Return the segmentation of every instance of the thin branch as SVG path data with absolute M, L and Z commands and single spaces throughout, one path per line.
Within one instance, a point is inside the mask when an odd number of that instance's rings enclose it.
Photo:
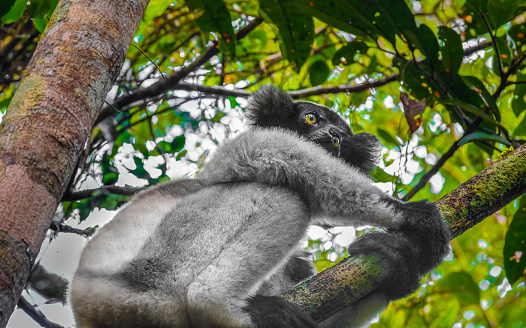
M 332 94 L 345 92 L 346 93 L 351 93 L 364 91 L 372 88 L 376 88 L 397 80 L 398 75 L 395 75 L 379 80 L 356 85 L 347 85 L 331 87 L 323 87 L 319 86 L 307 89 L 286 92 L 294 99 L 304 98 L 315 95 Z M 180 82 L 174 90 L 197 91 L 208 94 L 212 94 L 222 96 L 248 97 L 253 93 L 240 89 L 234 89 L 232 90 L 221 87 L 197 85 Z
M 198 85 L 186 83 L 181 81 L 173 90 L 196 91 L 204 93 L 222 96 L 245 97 L 250 97 L 251 93 L 241 89 L 227 89 L 223 87 L 211 86 Z
M 291 91 L 287 93 L 292 96 L 291 97 L 295 99 L 303 98 L 315 95 L 320 95 L 330 93 L 339 93 L 343 92 L 347 93 L 364 91 L 373 88 L 379 87 L 389 83 L 397 80 L 399 75 L 394 75 L 383 79 L 352 86 L 351 85 L 347 85 L 331 87 L 323 87 L 319 86 L 307 89 L 300 90 L 296 91 Z
M 81 200 L 86 198 L 95 197 L 94 193 L 105 194 L 114 194 L 128 196 L 132 196 L 143 188 L 133 187 L 123 187 L 112 185 L 108 186 L 103 186 L 95 189 L 91 189 L 73 192 L 66 192 L 63 196 L 61 201 L 74 201 Z
M 59 226 L 52 224 L 49 228 L 54 231 L 56 232 L 65 233 L 72 233 L 86 237 L 90 237 L 94 234 L 95 230 L 74 228 L 65 224 L 61 223 Z
M 419 181 L 416 186 L 409 191 L 402 199 L 403 201 L 407 201 L 411 199 L 417 192 L 424 188 L 426 184 L 442 167 L 448 159 L 452 157 L 456 150 L 460 147 L 459 142 L 466 134 L 464 134 L 461 139 L 455 141 L 448 151 L 442 156 L 432 168 L 432 169 L 427 172 Z
M 358 85 L 347 85 L 328 87 L 317 86 L 312 88 L 295 91 L 289 91 L 288 93 L 292 98 L 297 99 L 304 98 L 315 95 L 361 92 L 371 88 L 379 87 L 394 81 L 398 79 L 399 75 L 396 74 L 383 79 Z M 173 89 L 176 90 L 195 91 L 222 96 L 248 97 L 252 94 L 241 89 L 226 89 L 223 87 L 196 85 L 183 82 L 179 82 Z M 491 45 L 491 41 L 487 40 L 475 46 L 465 50 L 465 55 L 468 56 L 478 51 L 485 49 Z
M 36 322 L 40 325 L 45 328 L 64 328 L 64 327 L 56 323 L 49 321 L 43 313 L 36 307 L 32 305 L 22 296 L 21 296 L 17 304 L 18 308 L 22 310 Z
M 139 51 L 156 67 L 160 74 L 161 74 L 162 78 L 166 78 L 165 77 L 162 71 L 158 65 L 151 59 L 148 56 L 145 52 L 132 42 L 131 45 L 133 46 Z
M 180 70 L 166 78 L 159 81 L 147 88 L 141 89 L 137 89 L 130 94 L 122 96 L 114 102 L 114 107 L 121 108 L 136 101 L 153 97 L 175 88 L 179 82 L 191 72 L 195 70 L 205 63 L 211 58 L 220 52 L 216 46 L 212 46 L 202 55 L 189 65 L 180 69 Z M 260 18 L 256 18 L 236 34 L 236 39 L 239 40 L 247 35 L 251 31 L 264 21 Z M 106 118 L 114 114 L 114 110 L 108 106 L 102 109 L 95 122 L 95 125 L 101 122 Z
M 507 85 L 509 85 L 524 84 L 526 84 L 526 81 L 509 81 L 508 80 Z
M 497 59 L 499 76 L 503 79 L 504 73 L 504 69 L 501 57 L 500 58 L 500 53 L 497 45 L 496 34 L 496 30 L 494 35 L 492 32 L 492 30 L 486 17 L 482 11 L 478 8 L 476 8 L 476 9 L 482 17 L 484 23 L 488 31 L 491 38 L 491 39 L 495 53 L 495 55 Z

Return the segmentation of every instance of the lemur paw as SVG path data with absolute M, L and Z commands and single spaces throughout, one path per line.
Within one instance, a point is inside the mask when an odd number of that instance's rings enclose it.
M 380 286 L 377 290 L 384 293 L 390 301 L 392 300 L 404 297 L 415 291 L 419 287 L 420 273 L 418 267 L 418 259 L 414 251 L 418 246 L 414 245 L 411 241 L 404 233 L 396 232 L 388 233 L 373 231 L 360 236 L 357 240 L 350 245 L 348 251 L 351 256 L 373 254 L 378 255 L 382 264 L 387 271 Z

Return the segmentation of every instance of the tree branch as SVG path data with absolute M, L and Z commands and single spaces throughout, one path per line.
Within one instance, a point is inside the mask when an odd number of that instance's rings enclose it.
M 330 87 L 326 87 L 318 86 L 311 88 L 295 91 L 289 91 L 288 94 L 294 99 L 300 99 L 315 95 L 361 92 L 371 88 L 376 88 L 395 81 L 400 77 L 396 74 L 382 79 L 357 85 L 346 85 Z M 221 87 L 198 85 L 189 84 L 189 83 L 180 82 L 172 88 L 175 90 L 197 91 L 209 94 L 224 96 L 245 97 L 249 97 L 252 93 L 239 89 L 232 89 L 232 90 Z M 491 46 L 491 40 L 488 40 L 465 50 L 465 57 Z
M 526 144 L 498 160 L 492 163 L 485 169 L 439 200 L 434 204 L 436 204 L 450 229 L 454 238 L 460 235 L 483 220 L 526 192 Z
M 114 107 L 121 108 L 134 102 L 145 99 L 157 96 L 162 93 L 176 88 L 180 81 L 186 77 L 191 72 L 195 70 L 205 63 L 211 58 L 220 52 L 216 46 L 212 46 L 206 50 L 206 52 L 189 65 L 180 69 L 180 70 L 166 78 L 160 80 L 147 88 L 141 89 L 137 89 L 130 94 L 118 98 L 113 105 Z M 251 31 L 264 21 L 260 18 L 256 18 L 236 34 L 236 39 L 239 40 L 246 36 Z M 95 122 L 96 125 L 115 113 L 115 110 L 109 106 L 105 106 L 100 113 Z
M 454 238 L 466 231 L 526 192 L 526 146 L 525 144 L 503 158 L 493 163 L 484 170 L 435 203 L 439 209 Z M 347 258 L 334 266 L 305 281 L 287 293 L 283 297 L 297 305 L 312 316 L 315 321 L 320 322 L 363 297 L 376 288 L 386 275 L 386 271 L 379 259 L 375 254 Z
M 345 92 L 346 93 L 351 93 L 364 91 L 372 88 L 376 88 L 397 80 L 399 75 L 394 75 L 377 81 L 363 83 L 358 85 L 346 85 L 330 87 L 323 87 L 319 86 L 311 88 L 295 91 L 288 91 L 287 93 L 294 99 L 304 98 L 315 95 L 332 94 Z M 227 89 L 223 87 L 197 85 L 180 82 L 173 90 L 196 91 L 214 95 L 225 96 L 244 97 L 248 97 L 253 93 L 240 89 Z
M 94 234 L 95 230 L 83 229 L 74 228 L 62 223 L 58 226 L 53 224 L 50 227 L 51 230 L 62 233 L 72 233 L 86 237 L 90 237 Z
M 24 297 L 20 297 L 20 298 L 17 304 L 18 308 L 22 310 L 29 316 L 37 323 L 43 327 L 48 328 L 62 328 L 64 327 L 47 319 L 47 317 L 37 308 L 29 303 Z
M 394 75 L 389 77 L 379 80 L 371 82 L 367 82 L 362 84 L 351 86 L 352 85 L 347 85 L 331 87 L 325 87 L 317 86 L 312 88 L 301 90 L 287 92 L 294 99 L 304 98 L 309 96 L 325 94 L 330 93 L 339 93 L 343 92 L 347 93 L 364 91 L 373 88 L 379 87 L 394 81 L 398 79 L 399 75 Z
M 115 194 L 127 196 L 131 196 L 144 188 L 132 187 L 123 187 L 112 185 L 103 186 L 98 188 L 92 189 L 83 190 L 74 192 L 66 192 L 63 196 L 61 201 L 76 201 L 95 196 L 98 194 Z

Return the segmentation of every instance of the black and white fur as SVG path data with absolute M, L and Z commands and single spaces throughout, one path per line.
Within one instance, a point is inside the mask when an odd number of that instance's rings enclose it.
M 348 327 L 374 313 L 388 301 L 405 296 L 417 288 L 420 276 L 438 265 L 448 249 L 449 234 L 435 206 L 424 202 L 404 203 L 382 193 L 364 173 L 369 171 L 378 156 L 379 144 L 374 136 L 364 133 L 354 135 L 347 124 L 337 114 L 322 106 L 306 102 L 292 102 L 289 96 L 271 87 L 264 87 L 251 98 L 247 114 L 254 127 L 219 148 L 195 180 L 173 181 L 141 192 L 87 244 L 70 289 L 70 297 L 78 327 L 167 327 L 176 328 L 239 327 Z M 299 244 L 309 226 L 317 223 L 332 225 L 375 225 L 390 232 L 368 233 L 350 246 L 350 254 L 375 252 L 386 263 L 390 273 L 382 287 L 367 298 L 369 302 L 340 313 L 319 325 L 294 305 L 279 296 L 314 273 L 311 264 L 304 260 Z

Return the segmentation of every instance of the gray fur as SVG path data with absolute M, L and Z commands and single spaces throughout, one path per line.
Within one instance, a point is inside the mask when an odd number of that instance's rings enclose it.
M 293 103 L 287 95 L 270 88 L 264 88 L 250 101 L 249 116 L 255 127 L 220 147 L 204 167 L 197 180 L 174 181 L 142 192 L 90 241 L 83 254 L 71 287 L 70 296 L 78 327 L 155 327 L 188 328 L 225 327 L 318 327 L 309 316 L 293 305 L 277 297 L 313 273 L 312 266 L 303 260 L 299 243 L 309 225 L 322 222 L 332 225 L 350 225 L 371 224 L 397 233 L 379 233 L 367 234 L 349 248 L 350 254 L 375 252 L 383 259 L 390 271 L 390 281 L 360 304 L 325 321 L 320 327 L 345 327 L 366 320 L 388 301 L 409 294 L 418 286 L 419 276 L 439 264 L 446 251 L 449 235 L 434 205 L 423 203 L 404 203 L 383 194 L 364 173 L 378 154 L 377 138 L 367 134 L 354 134 L 336 114 L 319 105 L 301 102 Z M 320 123 L 310 127 L 304 122 L 304 113 L 316 113 Z M 331 146 L 330 140 L 336 136 L 342 145 Z

